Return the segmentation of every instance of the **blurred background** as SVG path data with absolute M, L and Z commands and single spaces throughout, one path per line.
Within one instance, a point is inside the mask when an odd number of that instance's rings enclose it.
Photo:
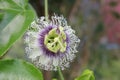
M 76 53 L 76 57 L 72 63 L 70 64 L 70 68 L 67 69 L 63 71 L 63 72 L 65 79 L 66 80 L 74 80 L 74 78 L 78 76 L 83 70 L 88 68 L 94 71 L 94 72 L 96 79 L 97 80 L 120 80 L 120 0 L 48 0 L 49 10 L 49 16 L 53 15 L 55 13 L 59 15 L 63 15 L 67 20 L 69 25 L 76 31 L 76 35 L 81 39 L 81 42 L 78 48 L 79 53 Z M 26 61 L 26 57 L 24 53 L 24 43 L 23 38 L 21 38 L 8 50 L 7 54 L 2 57 L 3 58 L 12 58 L 25 59 Z M 44 16 L 44 0 L 29 0 L 29 1 L 36 11 L 39 17 L 42 16 Z M 43 71 L 45 80 L 52 80 L 52 78 L 58 78 L 58 80 L 59 80 L 59 77 L 57 72 Z

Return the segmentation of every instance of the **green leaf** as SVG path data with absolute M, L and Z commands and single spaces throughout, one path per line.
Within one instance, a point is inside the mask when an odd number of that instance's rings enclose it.
M 21 60 L 4 60 L 0 61 L 0 80 L 43 80 L 43 77 L 41 72 L 31 64 Z
M 25 8 L 28 4 L 28 0 L 0 0 L 0 9 L 9 10 L 13 10 L 17 11 L 25 9 Z
M 54 80 L 58 80 L 55 78 L 51 79 Z
M 2 11 L 0 11 L 0 23 L 3 18 L 4 14 L 3 15 Z
M 36 15 L 36 13 L 33 8 L 32 8 L 30 4 L 28 4 L 28 0 L 0 0 L 0 10 L 2 11 L 2 15 L 3 14 L 1 19 L 2 19 L 0 23 L 0 57 L 4 55 L 7 50 L 11 47 L 14 42 L 22 36 L 27 29 L 31 22 L 35 19 Z
M 76 80 L 95 80 L 95 78 L 93 72 L 94 71 L 86 70 L 81 74 L 82 75 L 75 79 Z

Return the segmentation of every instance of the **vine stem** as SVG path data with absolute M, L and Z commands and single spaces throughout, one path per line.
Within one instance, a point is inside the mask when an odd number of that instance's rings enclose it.
M 48 0 L 44 0 L 44 3 L 45 7 L 44 5 L 45 11 L 45 18 L 47 22 L 48 20 Z
M 64 80 L 64 78 L 61 70 L 58 66 L 58 72 L 60 76 L 61 79 L 59 80 Z
M 45 13 L 45 18 L 47 22 L 48 20 L 48 0 L 44 0 L 44 3 L 45 7 L 44 5 Z M 58 66 L 58 72 L 60 76 L 61 80 L 64 80 L 64 78 L 60 68 Z

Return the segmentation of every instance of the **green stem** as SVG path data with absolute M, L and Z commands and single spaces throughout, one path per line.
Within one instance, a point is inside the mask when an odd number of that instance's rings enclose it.
M 64 78 L 62 72 L 58 66 L 58 72 L 60 76 L 61 79 L 59 80 L 64 80 Z
M 45 7 L 44 5 L 45 11 L 45 18 L 47 22 L 48 20 L 48 0 L 44 0 L 44 3 Z

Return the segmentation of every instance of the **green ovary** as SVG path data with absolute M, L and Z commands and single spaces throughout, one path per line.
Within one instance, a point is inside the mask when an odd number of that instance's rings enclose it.
M 66 51 L 67 44 L 66 41 L 66 34 L 64 32 L 63 27 L 59 27 L 58 30 L 59 28 L 59 33 L 57 33 L 57 28 L 53 28 L 52 31 L 51 29 L 47 35 L 45 35 L 44 43 L 47 48 L 51 51 L 55 53 L 59 52 L 58 51 L 62 52 L 62 53 Z

